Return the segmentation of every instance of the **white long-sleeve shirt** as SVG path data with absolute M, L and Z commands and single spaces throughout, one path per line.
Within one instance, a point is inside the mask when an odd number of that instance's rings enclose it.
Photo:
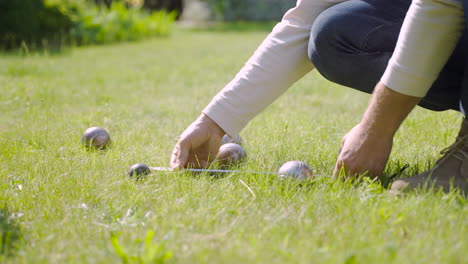
M 263 42 L 232 81 L 227 84 L 212 100 L 203 112 L 219 125 L 228 135 L 236 135 L 252 118 L 269 105 L 299 79 L 314 68 L 307 55 L 308 40 L 313 23 L 320 13 L 335 4 L 347 0 L 298 0 L 295 8 L 290 9 Z
M 395 50 L 381 79 L 382 83 L 391 89 L 404 94 L 417 97 L 424 97 L 436 79 L 453 52 L 464 28 L 463 6 L 460 0 L 413 0 L 401 29 Z
M 298 0 L 295 8 L 290 9 L 275 27 L 232 81 L 225 86 L 213 99 L 202 112 L 207 115 L 213 120 L 229 135 L 236 135 L 255 116 L 270 104 L 290 87 L 294 83 L 314 68 L 307 55 L 307 50 L 310 32 L 313 23 L 320 13 L 332 6 L 345 0 Z M 399 78 L 405 74 L 400 71 L 389 71 L 384 79 L 390 88 L 404 94 L 415 95 L 414 90 L 408 89 L 409 92 L 405 92 L 406 87 L 413 87 L 412 77 L 406 78 L 407 82 L 399 82 Z M 420 76 L 428 76 L 432 79 L 433 73 L 437 71 L 438 67 L 423 67 Z M 423 65 L 426 59 L 419 55 L 411 57 L 408 65 L 413 65 L 413 60 L 421 60 Z M 435 12 L 429 13 L 427 19 L 430 21 L 439 14 Z M 424 35 L 426 41 L 424 45 L 431 46 L 430 38 Z M 410 46 L 408 50 L 419 49 L 421 43 L 416 43 L 417 47 Z M 439 31 L 444 31 L 444 26 L 434 28 Z M 399 66 L 399 57 L 395 57 L 395 63 Z M 404 72 L 408 67 L 396 67 Z M 443 0 L 414 0 L 418 1 L 445 1 Z M 434 58 L 442 61 L 446 56 Z M 401 44 L 402 48 L 408 49 L 407 45 Z M 441 64 L 445 62 L 438 62 L 437 65 Z M 403 39 L 400 43 L 406 43 Z M 431 51 L 435 48 L 427 48 Z M 435 20 L 436 25 L 440 22 Z

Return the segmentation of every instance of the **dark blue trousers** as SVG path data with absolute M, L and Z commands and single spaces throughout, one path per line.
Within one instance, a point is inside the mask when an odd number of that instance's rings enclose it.
M 395 47 L 404 18 L 412 0 L 351 0 L 332 7 L 323 12 L 313 24 L 309 45 L 309 56 L 319 72 L 330 81 L 368 93 L 371 93 L 384 72 Z M 466 51 L 468 47 L 467 36 L 465 33 L 458 44 L 456 49 L 428 93 L 421 101 L 419 105 L 429 109 L 438 111 L 451 109 L 463 112 L 463 108 L 468 110 L 468 73 L 465 73 L 465 67 L 468 63 Z M 467 4 L 468 0 L 464 0 Z
M 462 86 L 462 90 L 460 107 L 462 112 L 465 114 L 465 118 L 468 118 L 467 114 L 468 108 L 468 56 L 466 53 L 465 55 L 465 62 L 466 60 L 465 67 L 464 78 Z M 465 19 L 465 34 L 468 39 L 468 0 L 463 0 L 464 11 Z M 461 44 L 464 45 L 465 49 L 468 48 L 468 40 L 466 40 Z

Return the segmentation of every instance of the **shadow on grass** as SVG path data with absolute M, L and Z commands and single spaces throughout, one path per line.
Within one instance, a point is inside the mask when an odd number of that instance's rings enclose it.
M 23 239 L 19 228 L 17 224 L 15 223 L 11 213 L 5 208 L 0 208 L 0 254 L 4 256 L 10 256 L 14 255 L 19 248 L 19 242 Z

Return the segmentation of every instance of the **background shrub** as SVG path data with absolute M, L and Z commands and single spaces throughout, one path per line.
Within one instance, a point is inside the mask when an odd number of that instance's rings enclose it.
M 178 14 L 177 13 L 178 18 L 181 15 L 183 6 L 183 0 L 144 0 L 143 7 L 144 8 L 150 10 L 166 10 L 170 12 L 175 10 Z
M 226 21 L 279 21 L 284 13 L 290 8 L 295 6 L 296 0 L 206 0 L 214 12 L 217 18 Z
M 86 9 L 75 26 L 72 34 L 74 39 L 78 45 L 96 44 L 102 44 L 121 41 L 130 41 L 137 40 L 154 36 L 166 36 L 170 33 L 177 14 L 176 12 L 168 13 L 164 11 L 158 11 L 151 13 L 142 10 L 138 7 L 127 8 L 124 3 L 113 1 L 109 8 L 99 8 L 95 7 Z
M 19 47 L 22 43 L 26 43 L 31 46 L 42 47 L 48 45 L 60 45 L 69 38 L 69 33 L 73 25 L 73 17 L 76 17 L 79 8 L 71 2 L 64 2 L 60 7 L 55 1 L 29 0 L 14 1 L 8 0 L 0 0 L 0 48 L 5 49 L 13 49 Z M 64 8 L 66 4 L 67 8 Z
M 80 45 L 95 44 L 101 44 L 119 41 L 132 41 L 154 36 L 165 36 L 169 34 L 176 17 L 176 12 L 157 11 L 152 13 L 143 10 L 139 7 L 132 7 L 121 1 L 113 1 L 108 9 L 104 4 L 99 7 L 93 1 L 73 0 L 0 0 L 0 49 L 7 50 L 18 48 L 23 45 L 34 48 L 45 48 L 60 49 L 62 45 L 71 43 Z

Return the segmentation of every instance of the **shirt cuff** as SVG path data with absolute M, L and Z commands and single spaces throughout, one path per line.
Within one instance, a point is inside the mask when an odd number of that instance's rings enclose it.
M 382 83 L 387 87 L 399 93 L 410 96 L 422 98 L 426 95 L 433 83 L 437 78 L 437 76 L 430 77 L 426 76 L 421 76 L 402 66 L 395 64 L 391 60 L 381 79 L 381 83 Z
M 245 125 L 240 119 L 236 118 L 230 110 L 217 100 L 216 96 L 205 108 L 202 112 L 206 115 L 211 119 L 224 130 L 225 133 L 232 137 L 236 135 L 242 130 Z

